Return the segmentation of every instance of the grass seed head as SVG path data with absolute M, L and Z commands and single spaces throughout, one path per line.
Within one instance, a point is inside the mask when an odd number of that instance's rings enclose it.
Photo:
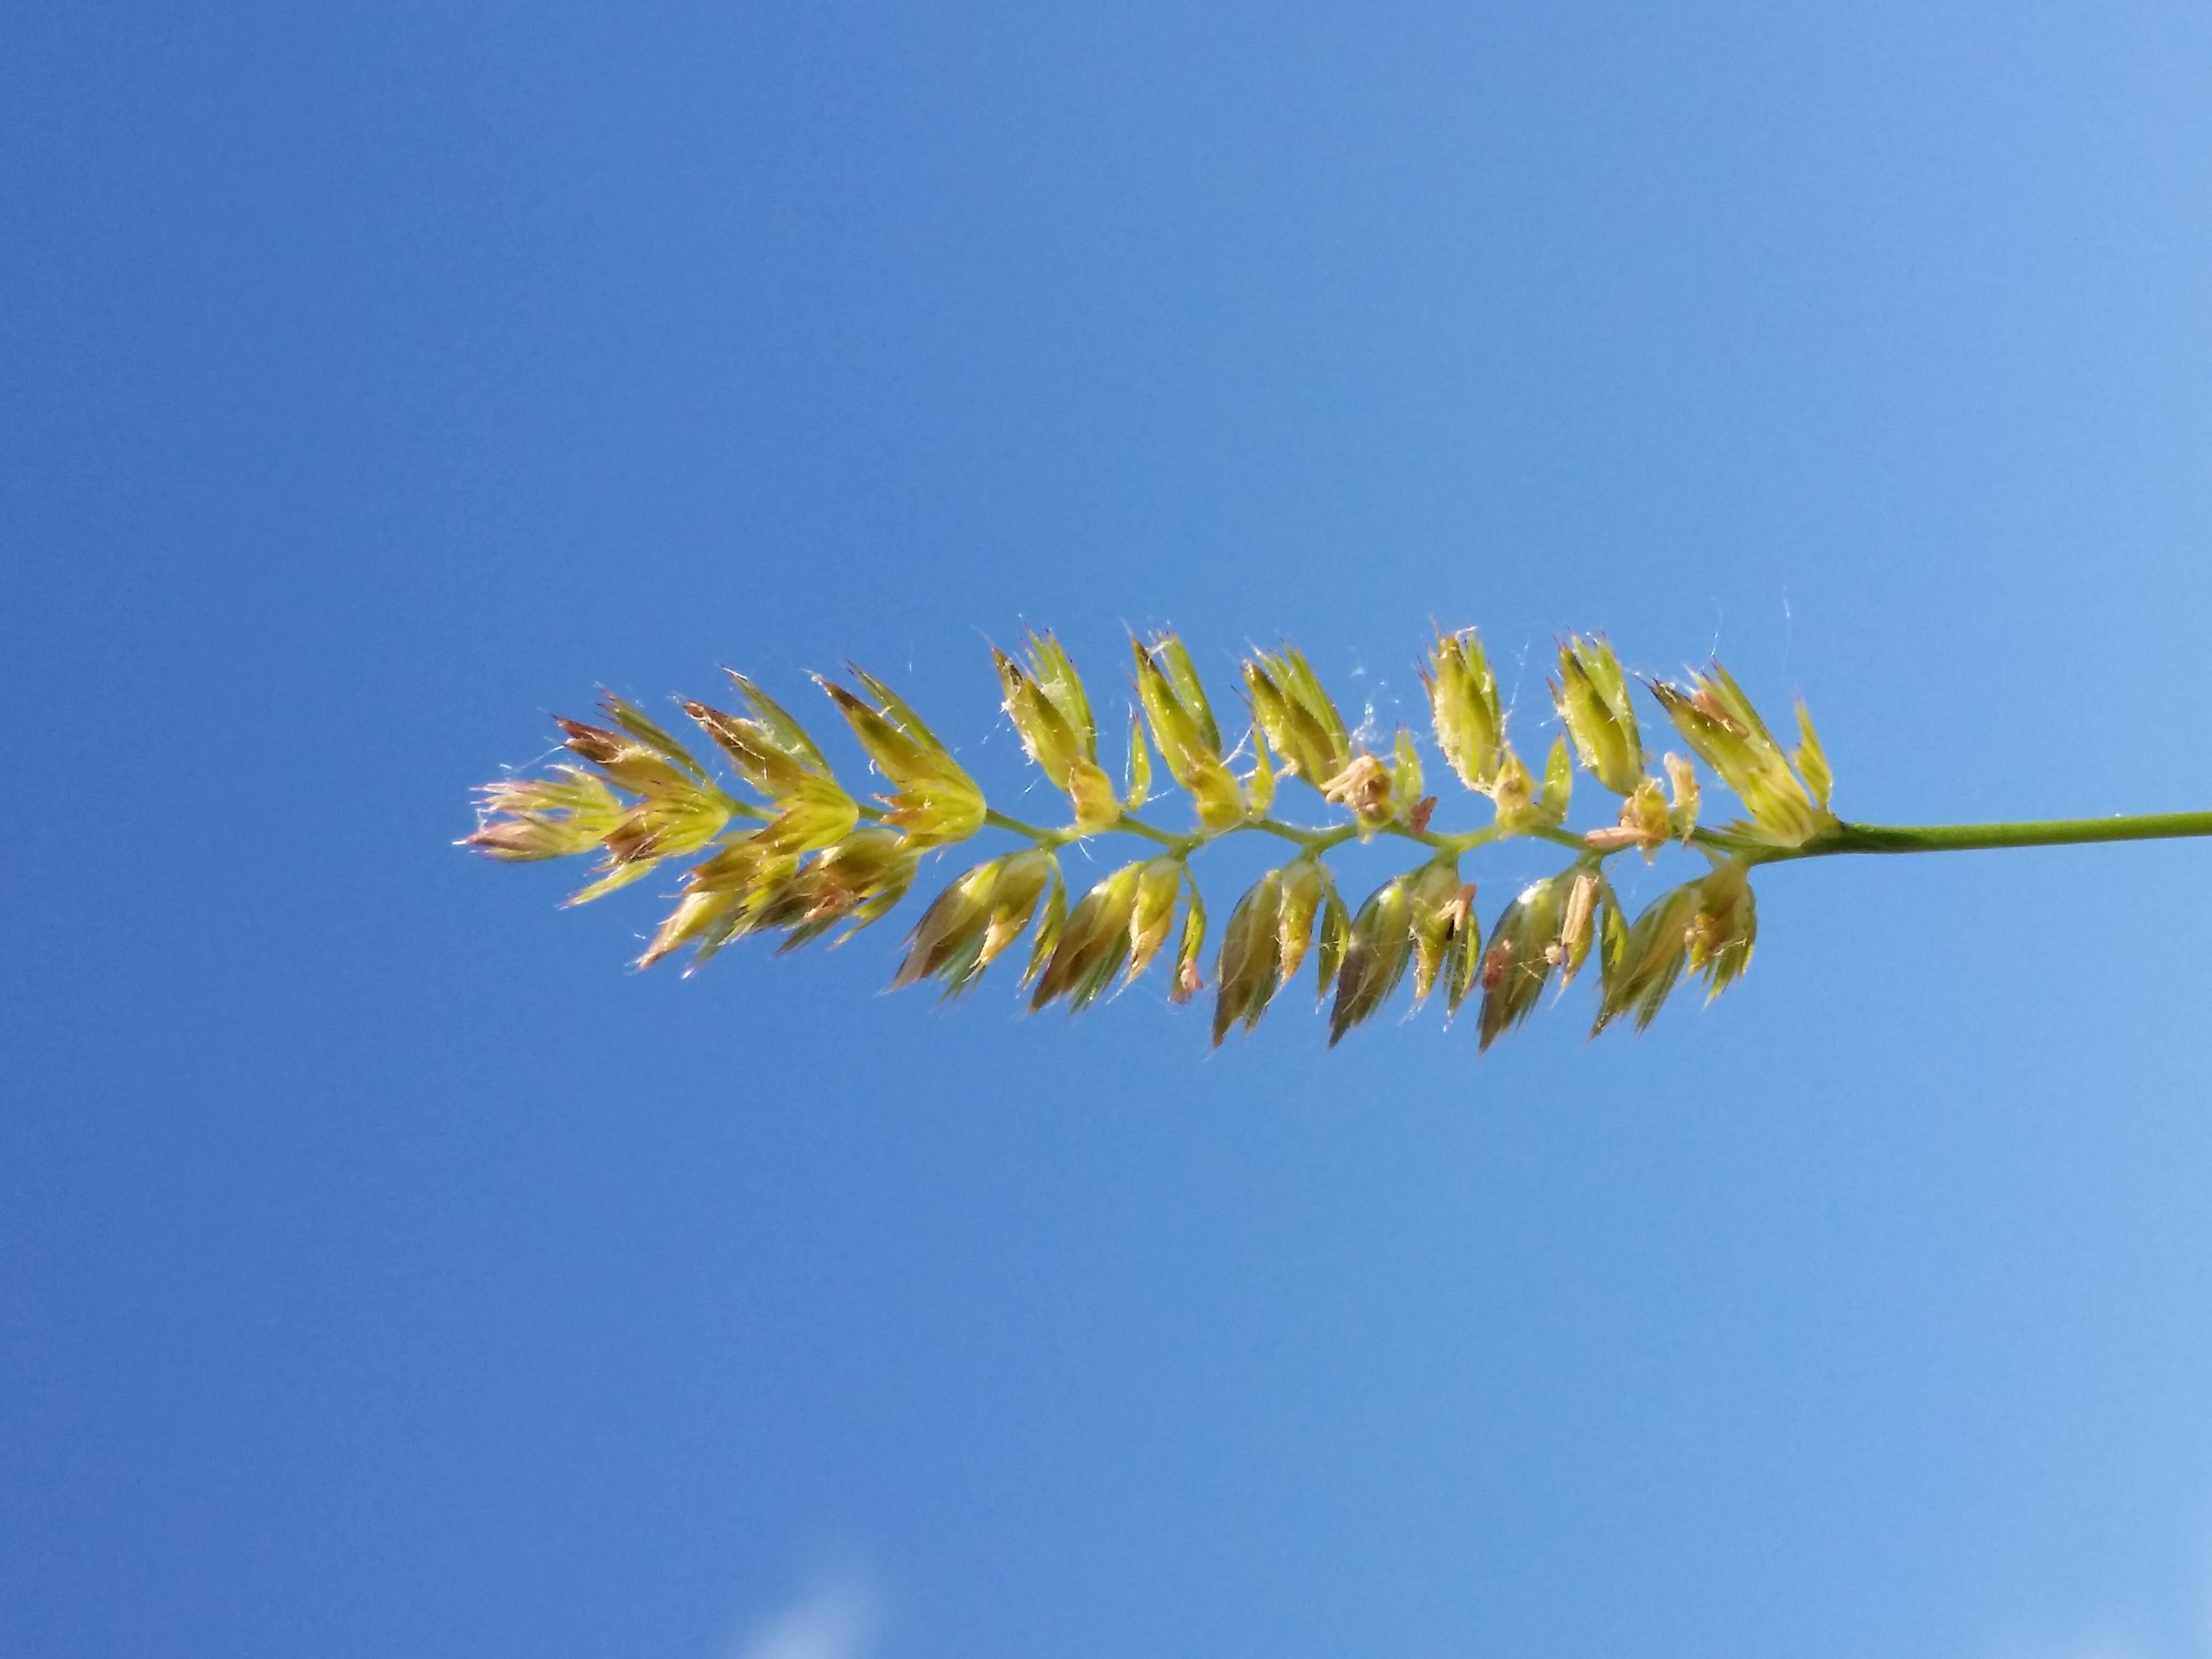
M 687 700 L 679 706 L 711 742 L 696 754 L 639 707 L 607 692 L 602 723 L 558 721 L 572 763 L 484 786 L 466 846 L 501 862 L 598 854 L 592 878 L 568 902 L 596 900 L 679 860 L 690 865 L 637 965 L 689 950 L 687 975 L 736 939 L 773 933 L 787 951 L 839 927 L 847 938 L 902 902 L 924 850 L 967 839 L 992 822 L 1029 843 L 967 869 L 934 896 L 909 932 L 895 985 L 933 980 L 957 997 L 1029 933 L 1023 981 L 1032 1008 L 1062 1000 L 1076 1011 L 1144 972 L 1176 937 L 1170 1000 L 1188 1002 L 1202 985 L 1207 911 L 1188 859 L 1212 838 L 1252 829 L 1299 842 L 1299 856 L 1261 877 L 1232 908 L 1216 951 L 1212 1036 L 1252 1026 L 1310 957 L 1333 1044 L 1385 1006 L 1410 968 L 1417 1007 L 1442 987 L 1447 1018 L 1480 990 L 1481 1047 L 1526 1020 L 1554 977 L 1562 988 L 1596 957 L 1599 1030 L 1625 1015 L 1648 1025 L 1688 969 L 1716 995 L 1748 967 L 1758 927 L 1749 866 L 1837 832 L 1830 765 L 1802 702 L 1787 754 L 1724 667 L 1647 685 L 1690 749 L 1738 797 L 1746 817 L 1719 830 L 1700 829 L 1701 784 L 1694 760 L 1669 752 L 1653 779 L 1620 659 L 1602 636 L 1571 635 L 1559 645 L 1552 694 L 1563 726 L 1538 776 L 1508 743 L 1493 674 L 1474 631 L 1438 636 L 1421 666 L 1437 750 L 1455 777 L 1493 805 L 1490 830 L 1434 832 L 1419 744 L 1402 726 L 1383 756 L 1361 750 L 1305 657 L 1288 644 L 1240 665 L 1251 716 L 1252 769 L 1237 777 L 1190 654 L 1172 631 L 1132 642 L 1137 679 L 1121 791 L 1099 763 L 1096 715 L 1071 657 L 1050 632 L 1028 629 L 1018 653 L 992 649 L 1002 699 L 1025 752 L 1071 804 L 1067 824 L 1039 830 L 988 811 L 982 792 L 916 711 L 885 683 L 852 665 L 849 684 L 818 681 L 890 788 L 879 811 L 854 799 L 799 722 L 752 681 L 733 672 L 734 711 Z M 1522 887 L 1485 938 L 1455 860 L 1486 841 L 1514 836 L 1567 844 L 1581 855 L 1558 874 Z M 1601 870 L 1606 856 L 1632 848 L 1650 860 L 1671 840 L 1702 848 L 1713 867 L 1628 919 Z M 1383 882 L 1353 915 L 1338 891 L 1326 854 L 1342 840 L 1387 833 L 1427 844 L 1427 861 Z M 1112 871 L 1072 902 L 1054 849 L 1113 830 L 1149 836 L 1162 851 Z M 1152 795 L 1154 750 L 1196 810 L 1196 832 L 1167 830 L 1130 817 Z M 1270 818 L 1285 774 L 1304 780 L 1350 818 L 1309 830 Z M 1573 835 L 1565 830 L 1577 765 L 1622 799 L 1614 823 Z M 730 794 L 701 757 L 722 761 L 758 803 Z

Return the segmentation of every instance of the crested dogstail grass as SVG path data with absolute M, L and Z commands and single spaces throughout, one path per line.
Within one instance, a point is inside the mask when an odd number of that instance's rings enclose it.
M 1777 860 L 2212 835 L 2212 812 L 2026 823 L 1895 828 L 1844 823 L 1832 811 L 1832 775 L 1806 707 L 1796 706 L 1794 742 L 1778 737 L 1718 661 L 1679 682 L 1631 677 L 1602 635 L 1561 641 L 1549 687 L 1562 732 L 1533 762 L 1516 750 L 1489 658 L 1472 629 L 1438 635 L 1419 662 L 1437 769 L 1403 726 L 1385 740 L 1369 708 L 1353 730 L 1301 653 L 1287 644 L 1243 660 L 1242 726 L 1225 734 L 1188 652 L 1172 631 L 1133 641 L 1133 697 L 1126 727 L 1102 736 L 1085 683 L 1052 634 L 1030 631 L 1019 657 L 993 648 L 1003 707 L 1030 760 L 1069 807 L 1066 823 L 1043 827 L 999 812 L 917 712 L 888 685 L 854 666 L 848 685 L 816 678 L 889 789 L 864 802 L 836 775 L 801 723 L 745 676 L 730 672 L 737 709 L 681 701 L 715 769 L 633 703 L 605 695 L 602 725 L 557 720 L 573 762 L 482 788 L 477 830 L 459 843 L 508 862 L 597 855 L 580 904 L 676 865 L 679 890 L 636 966 L 688 951 L 687 975 L 742 938 L 775 936 L 780 954 L 833 933 L 839 943 L 897 908 L 915 880 L 919 854 L 995 832 L 1012 843 L 957 875 L 920 911 L 891 985 L 937 981 L 946 999 L 963 995 L 1012 952 L 1028 1006 L 1082 1009 L 1163 963 L 1170 1000 L 1182 1004 L 1212 986 L 1212 1040 L 1255 1027 L 1278 996 L 1304 979 L 1327 1012 L 1331 1046 L 1387 1006 L 1408 980 L 1415 1006 L 1440 997 L 1448 1020 L 1472 997 L 1483 1049 L 1587 971 L 1596 980 L 1593 1034 L 1624 1018 L 1644 1029 L 1687 978 L 1716 997 L 1749 968 L 1758 931 L 1752 872 Z M 1273 838 L 1285 856 L 1211 921 L 1193 856 L 1236 834 Z M 1486 929 L 1463 860 L 1509 840 L 1557 852 L 1560 867 L 1503 896 Z M 1607 874 L 1609 861 L 1632 852 L 1649 862 L 1671 843 L 1703 855 L 1705 871 L 1628 915 Z M 1352 842 L 1404 846 L 1413 861 L 1365 895 L 1342 891 L 1328 854 Z M 1437 827 L 1437 769 L 1489 811 L 1487 824 L 1461 830 Z M 1650 753 L 1634 708 L 1639 683 L 1688 752 Z M 1605 793 L 1613 821 L 1577 832 L 1567 823 L 1578 774 Z M 1188 797 L 1196 827 L 1177 831 L 1139 815 L 1166 785 Z M 1141 845 L 1143 857 L 1086 860 L 1072 885 L 1063 849 Z M 1702 768 L 1741 808 L 1724 823 L 1707 823 Z M 1322 823 L 1295 823 L 1276 814 L 1293 784 Z

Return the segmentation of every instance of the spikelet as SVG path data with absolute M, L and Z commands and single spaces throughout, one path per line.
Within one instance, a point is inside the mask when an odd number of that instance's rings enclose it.
M 1745 805 L 1751 817 L 1729 826 L 1735 834 L 1777 847 L 1796 848 L 1834 827 L 1838 822 L 1827 805 L 1832 781 L 1808 716 L 1800 705 L 1802 738 L 1796 771 L 1748 699 L 1726 670 L 1715 661 L 1705 673 L 1692 673 L 1687 688 L 1656 680 L 1646 683 L 1682 736 Z

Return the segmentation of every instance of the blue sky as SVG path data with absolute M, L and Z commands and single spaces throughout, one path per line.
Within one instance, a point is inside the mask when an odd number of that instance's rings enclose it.
M 803 707 L 806 672 L 856 659 L 908 690 L 1008 806 L 1051 815 L 997 708 L 985 642 L 1055 626 L 1119 717 L 1127 628 L 1177 625 L 1225 704 L 1244 645 L 1294 635 L 1349 706 L 1399 718 L 1431 621 L 1483 627 L 1539 742 L 1551 637 L 1598 628 L 1654 672 L 1720 651 L 1762 702 L 1811 701 L 1850 817 L 1908 822 L 2212 805 L 2203 687 L 2212 520 L 2212 18 L 2185 6 L 521 7 L 19 8 L 0 57 L 0 654 L 10 678 L 0 1011 L 0 1647 L 11 1653 L 887 1659 L 930 1655 L 2212 1654 L 2212 1066 L 2201 1038 L 2212 887 L 2197 844 L 1805 864 L 1765 875 L 1757 964 L 1723 1002 L 1589 1045 L 1579 997 L 1477 1061 L 1469 1030 L 1389 1015 L 1334 1049 L 1294 1002 L 1218 1053 L 1153 982 L 1080 1020 L 1018 1018 L 1011 988 L 884 998 L 897 931 L 790 959 L 737 948 L 695 980 L 623 971 L 657 911 L 651 888 L 564 913 L 565 872 L 492 868 L 455 851 L 471 786 L 548 751 L 547 711 L 710 690 L 728 662 Z M 1544 861 L 1510 848 L 1471 863 L 1486 910 Z M 1258 855 L 1225 847 L 1208 864 L 1218 915 Z

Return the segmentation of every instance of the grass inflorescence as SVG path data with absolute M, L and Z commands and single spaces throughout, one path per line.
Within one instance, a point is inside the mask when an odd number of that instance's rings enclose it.
M 460 843 L 505 861 L 597 855 L 580 904 L 680 861 L 679 891 L 636 965 L 689 951 L 689 974 L 738 939 L 770 933 L 788 951 L 831 932 L 840 942 L 896 908 L 915 880 L 920 854 L 996 831 L 1017 845 L 959 873 L 921 910 L 892 986 L 929 981 L 957 996 L 1027 936 L 1020 980 L 1030 1006 L 1082 1009 L 1164 959 L 1173 1002 L 1213 986 L 1212 1041 L 1256 1024 L 1279 992 L 1309 970 L 1334 1042 L 1384 1008 L 1410 974 L 1416 1006 L 1440 994 L 1448 1018 L 1473 997 L 1484 1049 L 1587 969 L 1598 982 L 1593 1033 L 1624 1018 L 1646 1027 L 1686 975 L 1717 995 L 1748 968 L 1758 930 L 1751 872 L 1763 863 L 1832 854 L 1925 851 L 2212 834 L 2212 814 L 1919 829 L 1846 824 L 1832 811 L 1830 765 L 1802 701 L 1792 741 L 1778 738 L 1724 667 L 1640 683 L 1688 751 L 1651 757 L 1636 714 L 1633 679 L 1602 636 L 1562 641 L 1550 690 L 1562 730 L 1537 768 L 1517 753 L 1480 635 L 1470 629 L 1437 636 L 1420 665 L 1434 750 L 1463 791 L 1489 804 L 1489 823 L 1464 830 L 1439 829 L 1416 737 L 1402 726 L 1382 753 L 1353 734 L 1304 655 L 1287 645 L 1242 663 L 1243 740 L 1230 745 L 1188 651 L 1172 631 L 1133 641 L 1133 694 L 1118 785 L 1102 760 L 1093 705 L 1072 660 L 1051 634 L 1030 631 L 1018 656 L 994 649 L 1003 705 L 1029 758 L 1069 803 L 1068 823 L 1041 827 L 998 811 L 928 725 L 889 685 L 854 667 L 848 685 L 816 678 L 889 789 L 865 802 L 842 782 L 801 724 L 748 678 L 730 673 L 736 708 L 679 702 L 721 765 L 711 768 L 633 703 L 606 694 L 602 724 L 558 720 L 572 762 L 482 789 L 477 828 Z M 1191 860 L 1212 842 L 1242 833 L 1274 838 L 1288 855 L 1229 906 L 1208 963 L 1208 911 Z M 1515 891 L 1484 927 L 1463 857 L 1513 838 L 1559 848 L 1562 868 Z M 1703 854 L 1705 871 L 1629 916 L 1607 873 L 1609 860 L 1632 850 L 1649 861 L 1671 843 Z M 1352 840 L 1403 842 L 1417 860 L 1352 906 L 1340 891 L 1328 854 Z M 1072 892 L 1058 854 L 1071 843 L 1119 836 L 1148 843 L 1148 854 Z M 1566 822 L 1578 771 L 1618 804 L 1612 823 L 1577 833 Z M 1139 815 L 1160 791 L 1160 773 L 1190 800 L 1194 826 L 1178 830 Z M 1721 824 L 1704 823 L 1700 766 L 1741 805 Z M 1276 815 L 1287 783 L 1300 784 L 1325 821 L 1297 823 Z

